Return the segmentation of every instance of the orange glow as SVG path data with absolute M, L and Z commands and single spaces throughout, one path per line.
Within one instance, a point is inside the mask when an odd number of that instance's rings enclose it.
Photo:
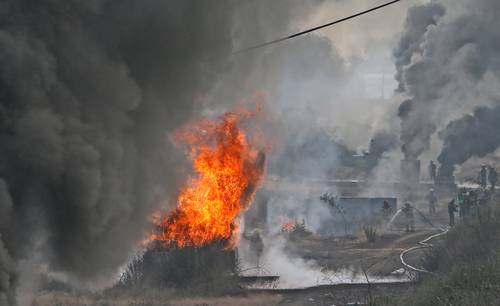
M 239 228 L 238 216 L 249 208 L 256 190 L 262 179 L 264 171 L 265 157 L 264 153 L 253 147 L 241 126 L 243 120 L 253 117 L 256 113 L 245 110 L 237 112 L 227 113 L 215 121 L 205 120 L 188 125 L 173 134 L 173 138 L 176 143 L 187 147 L 189 157 L 193 162 L 194 175 L 189 177 L 185 187 L 181 189 L 177 202 L 177 208 L 172 212 L 156 221 L 158 228 L 157 232 L 152 235 L 152 240 L 180 247 L 200 247 L 217 242 L 221 242 L 228 248 L 234 247 Z
M 293 231 L 296 225 L 296 223 L 294 222 L 289 222 L 282 225 L 282 231 L 285 232 L 289 232 Z

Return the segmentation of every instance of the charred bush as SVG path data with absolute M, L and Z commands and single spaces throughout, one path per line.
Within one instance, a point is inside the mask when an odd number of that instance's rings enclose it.
M 139 289 L 144 288 L 165 289 L 170 288 L 189 291 L 193 290 L 197 293 L 205 295 L 230 293 L 236 290 L 235 273 L 235 252 L 222 249 L 221 245 L 217 244 L 200 248 L 188 247 L 189 248 L 167 247 L 158 244 L 149 248 L 141 255 L 133 259 L 122 274 L 116 288 L 129 289 Z

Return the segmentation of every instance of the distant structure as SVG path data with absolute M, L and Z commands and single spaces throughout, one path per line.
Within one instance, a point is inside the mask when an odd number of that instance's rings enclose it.
M 441 167 L 438 172 L 435 183 L 438 188 L 443 189 L 451 190 L 455 190 L 457 187 L 455 180 L 455 176 L 451 174 L 445 174 Z

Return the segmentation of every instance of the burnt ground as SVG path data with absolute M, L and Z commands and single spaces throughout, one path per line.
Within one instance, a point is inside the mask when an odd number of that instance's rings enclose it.
M 404 250 L 416 245 L 419 242 L 437 231 L 429 229 L 415 231 L 411 233 L 401 232 L 389 232 L 380 235 L 375 242 L 370 243 L 361 235 L 353 236 L 346 238 L 330 237 L 332 238 L 311 237 L 306 239 L 294 240 L 288 245 L 288 250 L 292 253 L 298 256 L 316 261 L 318 265 L 327 269 L 337 270 L 346 267 L 358 268 L 367 271 L 373 275 L 385 276 L 398 269 L 404 268 L 399 259 L 400 253 Z
M 366 271 L 375 276 L 385 276 L 396 270 L 404 267 L 399 258 L 401 252 L 416 245 L 421 241 L 430 236 L 441 231 L 448 224 L 448 216 L 445 207 L 441 206 L 436 215 L 430 217 L 426 212 L 426 204 L 421 202 L 415 206 L 422 212 L 424 217 L 416 216 L 415 232 L 406 232 L 401 228 L 396 226 L 389 229 L 377 229 L 377 239 L 373 242 L 368 242 L 363 232 L 345 237 L 328 237 L 312 236 L 305 238 L 290 239 L 287 248 L 288 252 L 306 259 L 313 260 L 326 269 L 336 270 L 345 267 L 349 267 Z M 417 251 L 408 254 L 406 258 L 408 263 L 416 267 L 422 266 L 421 261 L 425 251 Z

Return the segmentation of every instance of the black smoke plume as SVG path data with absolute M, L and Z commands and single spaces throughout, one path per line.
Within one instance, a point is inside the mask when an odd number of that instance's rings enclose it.
M 232 52 L 234 40 L 241 44 L 261 41 L 288 31 L 290 19 L 304 14 L 313 3 L 305 4 L 301 1 L 249 1 L 139 0 L 7 0 L 0 3 L 0 292 L 0 305 L 14 305 L 18 280 L 17 262 L 41 253 L 42 263 L 48 264 L 50 270 L 63 272 L 75 279 L 84 281 L 111 275 L 125 262 L 146 228 L 148 217 L 161 199 L 167 198 L 175 191 L 182 174 L 177 169 L 180 159 L 167 140 L 167 133 L 202 110 L 198 102 L 224 71 L 231 70 L 234 59 L 224 59 Z M 258 57 L 238 58 L 249 67 Z
M 430 3 L 426 5 L 413 7 L 409 10 L 405 25 L 405 29 L 394 52 L 395 61 L 397 72 L 395 77 L 399 84 L 397 91 L 402 92 L 406 92 L 411 98 L 403 102 L 400 106 L 398 115 L 401 119 L 401 140 L 403 144 L 402 151 L 406 159 L 415 159 L 424 151 L 429 148 L 429 139 L 435 129 L 435 125 L 431 118 L 425 114 L 427 106 L 434 99 L 432 90 L 423 90 L 414 84 L 424 81 L 424 78 L 415 79 L 409 78 L 422 70 L 427 71 L 426 67 L 418 68 L 420 67 L 412 68 L 412 58 L 416 55 L 420 55 L 425 52 L 423 44 L 426 38 L 426 34 L 430 27 L 436 25 L 438 21 L 444 14 L 445 10 L 442 5 L 435 3 Z M 422 87 L 428 84 L 422 84 Z
M 500 106 L 493 109 L 484 107 L 476 109 L 473 114 L 467 115 L 460 119 L 450 122 L 445 130 L 439 133 L 444 142 L 443 148 L 438 159 L 440 163 L 440 171 L 439 175 L 446 176 L 452 176 L 456 165 L 460 165 L 472 157 L 484 157 L 493 152 L 500 147 Z
M 449 122 L 465 116 L 462 121 L 449 124 L 454 127 L 460 122 L 468 122 L 477 114 L 483 114 L 487 110 L 483 108 L 470 115 L 476 107 L 489 107 L 496 104 L 498 100 L 495 93 L 500 75 L 498 56 L 498 42 L 500 38 L 500 29 L 492 25 L 497 23 L 497 15 L 500 9 L 500 2 L 492 0 L 475 1 L 469 0 L 458 1 L 440 0 L 410 9 L 404 33 L 394 54 L 398 72 L 399 90 L 409 98 L 401 104 L 399 114 L 401 119 L 403 150 L 406 157 L 417 158 L 423 153 L 429 150 L 432 136 L 447 126 Z M 447 128 L 443 134 L 445 145 L 445 152 L 450 144 L 456 142 L 458 135 Z M 447 163 L 446 158 L 455 158 L 448 151 L 440 155 L 442 162 Z M 469 151 L 474 149 L 462 146 L 462 150 Z M 449 164 L 454 164 L 463 158 L 459 158 L 455 161 L 450 161 Z M 446 140 L 449 135 L 455 139 Z M 470 155 L 464 152 L 456 155 Z M 478 148 L 477 154 L 482 154 Z M 445 173 L 450 169 L 443 169 Z
M 379 163 L 383 157 L 385 153 L 390 151 L 396 147 L 398 143 L 397 134 L 391 132 L 386 130 L 377 131 L 373 138 L 371 139 L 368 151 L 369 153 L 368 158 L 367 172 L 371 173 Z

